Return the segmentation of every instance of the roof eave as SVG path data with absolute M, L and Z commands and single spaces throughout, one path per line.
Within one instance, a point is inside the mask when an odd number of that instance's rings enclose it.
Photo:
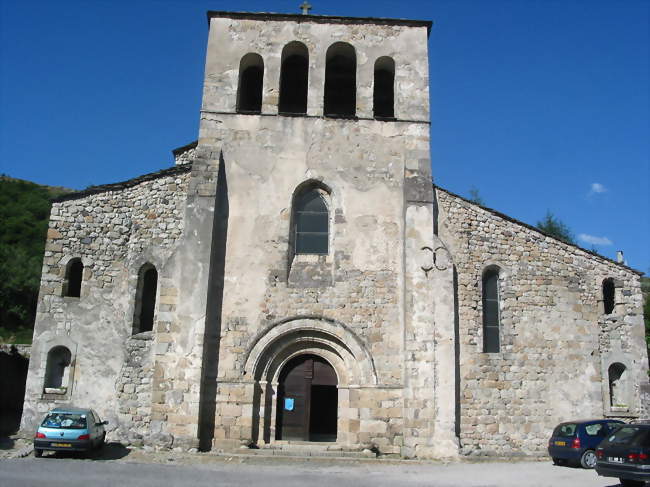
M 582 247 L 576 244 L 563 241 L 552 235 L 539 229 L 539 228 L 518 220 L 505 214 L 491 208 L 483 206 L 437 185 L 433 184 L 434 189 L 438 189 L 452 196 L 460 199 L 466 202 L 476 206 L 503 219 L 524 227 L 540 234 L 554 239 L 568 246 L 576 248 L 586 253 L 607 261 L 632 272 L 642 277 L 645 273 L 597 253 Z
M 321 23 L 348 24 L 362 24 L 393 25 L 413 27 L 427 27 L 427 36 L 431 35 L 430 34 L 433 22 L 428 20 L 396 19 L 388 18 L 362 17 L 330 16 L 326 15 L 313 15 L 291 14 L 264 12 L 257 13 L 251 12 L 241 12 L 213 11 L 211 10 L 207 12 L 208 27 L 211 18 L 223 18 L 257 20 L 261 21 L 268 20 Z

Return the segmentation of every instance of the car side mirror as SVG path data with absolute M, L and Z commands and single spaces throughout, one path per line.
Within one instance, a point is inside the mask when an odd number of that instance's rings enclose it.
M 99 426 L 108 425 L 108 421 L 104 421 L 102 422 L 97 422 L 95 425 L 95 426 Z

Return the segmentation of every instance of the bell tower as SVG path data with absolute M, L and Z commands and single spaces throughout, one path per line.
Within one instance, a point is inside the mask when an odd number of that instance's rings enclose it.
M 333 389 L 300 389 L 303 398 L 334 390 L 322 403 L 336 409 L 326 414 L 337 420 L 326 436 L 343 447 L 375 445 L 383 452 L 407 455 L 454 454 L 453 306 L 447 305 L 452 293 L 452 267 L 434 268 L 434 256 L 445 251 L 433 231 L 433 193 L 429 149 L 429 115 L 427 42 L 431 23 L 427 21 L 254 13 L 208 12 L 209 34 L 199 136 L 188 195 L 181 281 L 188 283 L 179 299 L 178 322 L 198 323 L 196 334 L 202 339 L 198 432 L 203 448 L 237 446 L 243 442 L 280 447 L 288 430 L 308 441 L 325 426 L 315 423 L 309 400 L 285 396 L 299 386 L 284 385 L 288 361 L 321 364 L 332 373 Z M 438 368 L 436 360 L 453 361 Z M 281 423 L 291 416 L 291 425 Z

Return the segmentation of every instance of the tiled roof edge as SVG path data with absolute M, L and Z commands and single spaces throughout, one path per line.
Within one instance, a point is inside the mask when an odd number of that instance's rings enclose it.
M 196 148 L 198 145 L 198 140 L 195 140 L 195 141 L 174 149 L 172 150 L 172 154 L 175 156 L 188 150 Z
M 645 273 L 597 253 L 579 246 L 579 245 L 563 241 L 552 235 L 539 229 L 539 228 L 518 220 L 505 214 L 493 209 L 476 203 L 468 199 L 443 188 L 433 183 L 434 190 L 439 190 L 480 208 L 505 220 L 524 227 L 547 237 L 549 237 L 565 245 L 576 248 L 586 253 L 626 269 L 640 276 L 644 275 Z
M 427 35 L 429 35 L 432 27 L 433 21 L 423 20 L 365 17 L 355 17 L 320 15 L 287 14 L 283 13 L 261 12 L 257 13 L 253 12 L 241 12 L 215 11 L 209 10 L 207 13 L 208 24 L 211 18 L 216 17 L 236 19 L 265 20 L 285 20 L 299 22 L 328 23 L 341 24 L 365 24 L 396 25 L 427 28 Z
M 104 192 L 120 190 L 135 186 L 141 183 L 172 175 L 185 173 L 191 170 L 192 163 L 184 164 L 161 170 L 153 173 L 149 173 L 126 181 L 102 185 L 96 186 L 91 186 L 83 190 L 63 195 L 51 200 L 55 203 L 72 200 Z

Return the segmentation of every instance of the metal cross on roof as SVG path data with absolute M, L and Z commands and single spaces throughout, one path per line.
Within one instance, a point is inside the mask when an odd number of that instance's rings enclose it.
M 305 0 L 299 7 L 302 11 L 302 15 L 308 15 L 310 10 L 312 9 L 312 5 L 310 4 Z

